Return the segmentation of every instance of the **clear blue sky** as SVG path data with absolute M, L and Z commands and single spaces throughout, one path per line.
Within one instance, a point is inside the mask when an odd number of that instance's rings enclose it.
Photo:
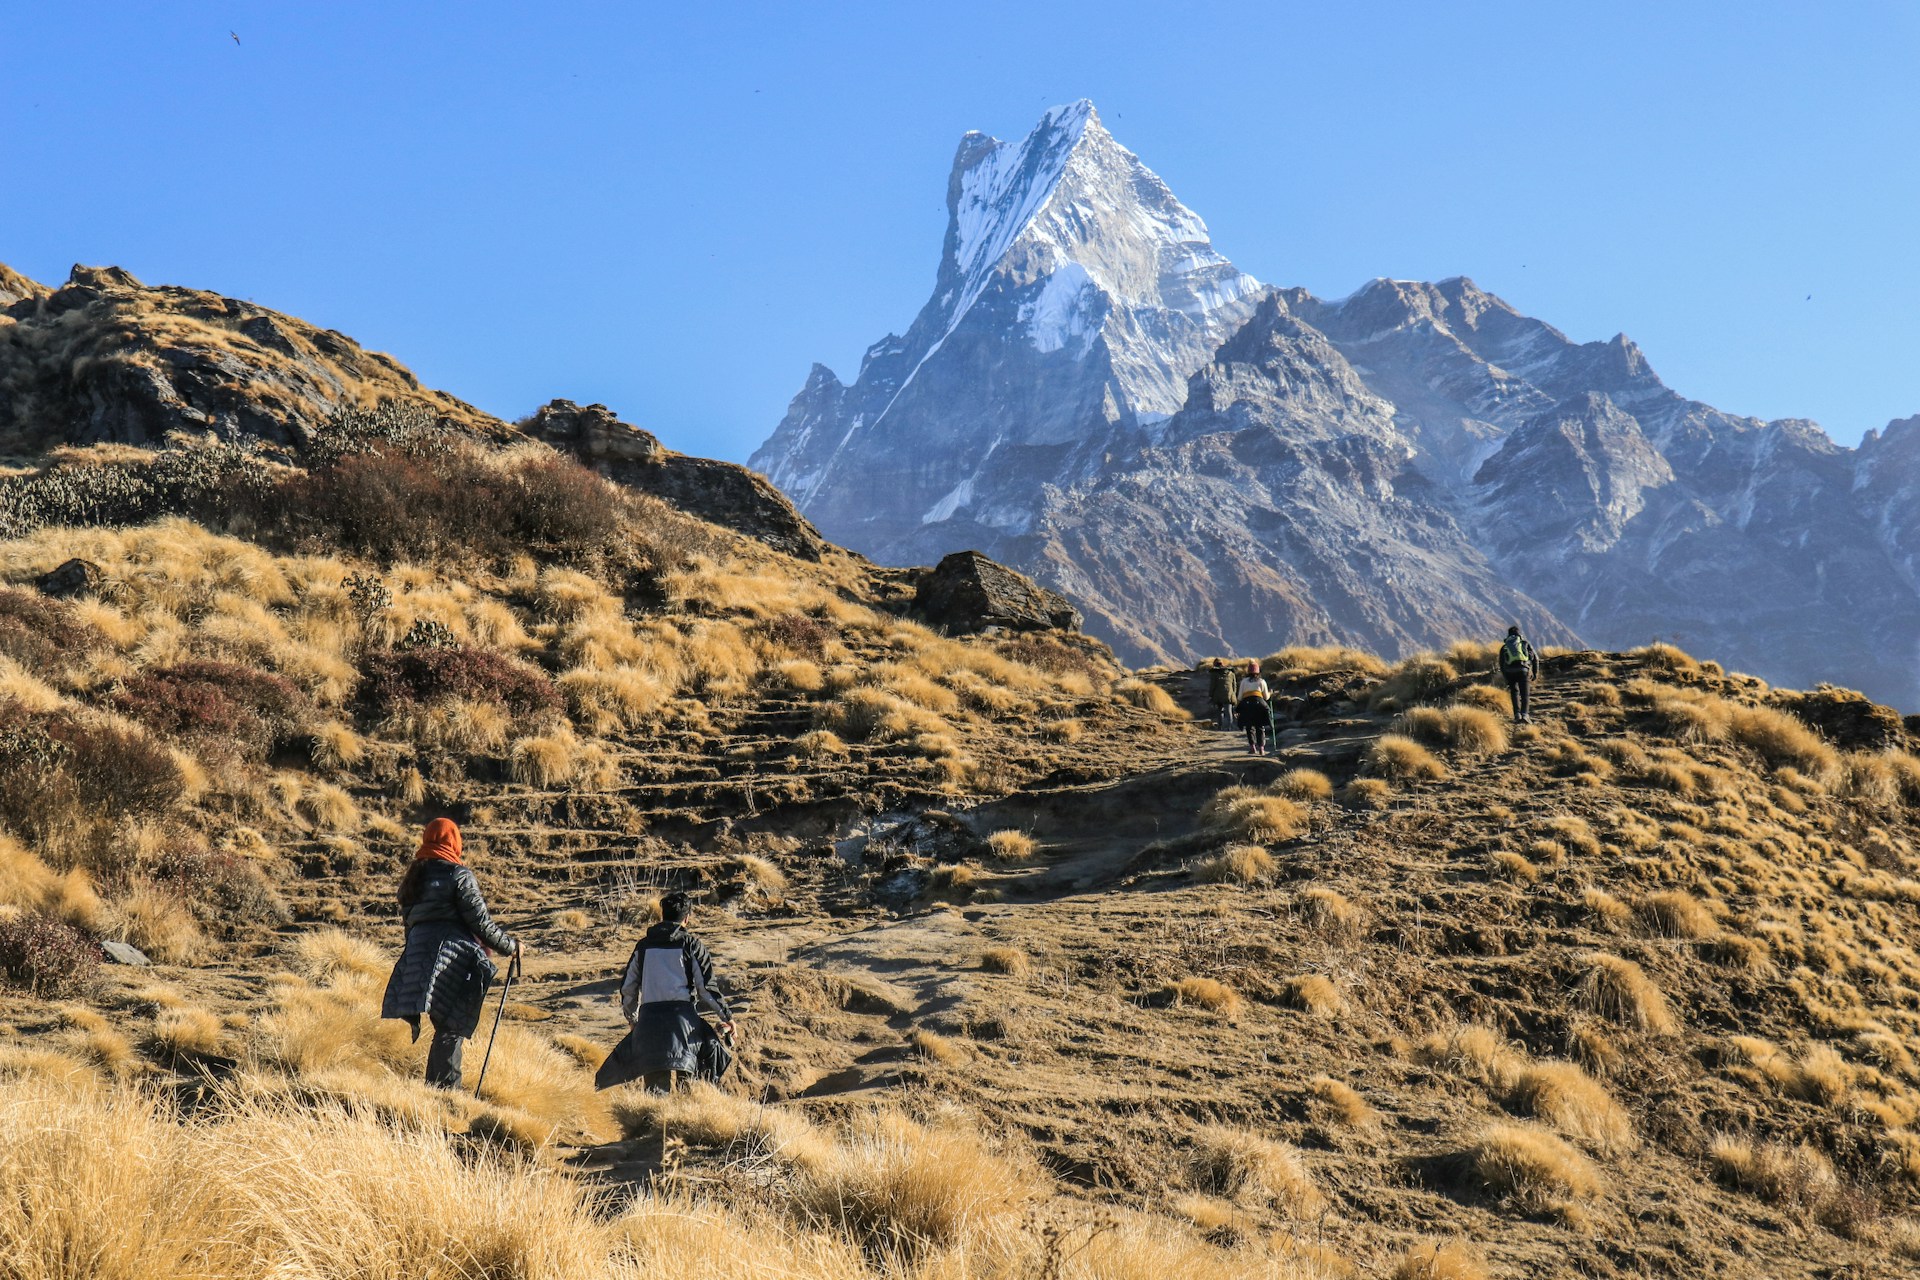
M 0 261 L 53 282 L 75 261 L 122 264 L 146 280 L 215 288 L 346 331 L 486 409 L 513 417 L 554 396 L 603 401 L 685 450 L 741 459 L 770 431 L 815 359 L 851 378 L 865 346 L 910 321 L 934 280 L 948 164 L 963 130 L 1021 135 L 1047 105 L 1090 96 L 1116 134 L 1208 220 L 1220 249 L 1259 279 L 1340 297 L 1374 275 L 1433 279 L 1462 273 L 1583 341 L 1628 332 L 1675 388 L 1735 413 L 1814 417 L 1844 442 L 1920 406 L 1920 4 L 1888 3 L 1263 3 L 671 4 L 145 2 L 0 0 Z

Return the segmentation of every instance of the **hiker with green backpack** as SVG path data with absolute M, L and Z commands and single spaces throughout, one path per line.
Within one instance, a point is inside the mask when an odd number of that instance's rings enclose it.
M 1498 663 L 1500 672 L 1507 685 L 1514 723 L 1531 723 L 1530 706 L 1530 685 L 1539 675 L 1539 659 L 1535 650 L 1522 634 L 1519 625 L 1513 625 L 1498 650 Z

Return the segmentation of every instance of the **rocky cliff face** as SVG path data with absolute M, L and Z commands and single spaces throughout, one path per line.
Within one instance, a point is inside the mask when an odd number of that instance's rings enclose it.
M 1138 661 L 1331 640 L 1400 653 L 1522 622 L 1543 639 L 1621 647 L 1667 637 L 1787 684 L 1838 678 L 1910 707 L 1920 700 L 1920 418 L 1844 450 L 1809 423 L 1736 418 L 1672 391 L 1628 338 L 1580 344 L 1461 278 L 1432 283 L 1377 280 L 1339 301 L 1256 284 L 1214 252 L 1198 219 L 1111 137 L 1086 103 L 1051 111 L 1022 143 L 963 138 L 949 189 L 950 221 L 934 295 L 906 335 L 876 344 L 851 387 L 820 366 L 755 459 L 831 537 L 892 563 L 924 562 L 956 546 L 979 546 L 1075 598 L 1096 630 Z

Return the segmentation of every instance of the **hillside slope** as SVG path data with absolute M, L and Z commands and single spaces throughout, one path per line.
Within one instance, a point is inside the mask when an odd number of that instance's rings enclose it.
M 915 616 L 922 572 L 884 568 L 832 545 L 744 469 L 676 455 L 603 409 L 556 402 L 515 428 L 403 396 L 332 412 L 305 429 L 74 446 L 40 438 L 0 484 L 0 1180 L 0 1255 L 19 1278 L 196 1275 L 903 1277 L 926 1280 L 1714 1275 L 1907 1275 L 1920 1251 L 1920 738 L 1897 713 L 1843 690 L 1782 691 L 1668 648 L 1550 654 L 1535 726 L 1508 728 L 1479 645 L 1389 664 L 1349 649 L 1286 649 L 1264 660 L 1282 712 L 1277 755 L 1259 758 L 1203 719 L 1204 671 L 1126 672 L 1101 644 L 1059 629 L 942 635 Z M 390 903 L 422 822 L 455 816 L 495 912 L 529 949 L 477 1098 L 420 1084 L 425 1045 L 376 1013 L 401 932 Z M 744 1007 L 737 1074 L 670 1100 L 593 1088 L 592 1073 L 620 1032 L 615 976 L 666 889 L 693 890 L 727 990 Z M 100 943 L 135 944 L 154 964 L 104 964 Z

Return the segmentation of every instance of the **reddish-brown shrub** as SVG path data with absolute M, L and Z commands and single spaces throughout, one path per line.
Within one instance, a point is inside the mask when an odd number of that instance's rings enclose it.
M 450 698 L 499 703 L 518 719 L 527 720 L 558 711 L 562 705 L 561 694 L 543 673 L 494 650 L 458 645 L 377 651 L 367 656 L 362 696 L 377 710 L 389 712 L 410 704 L 426 704 Z
M 61 653 L 99 647 L 105 638 L 93 627 L 76 619 L 70 607 L 27 590 L 0 587 L 0 652 L 31 670 L 44 671 L 53 666 Z
M 85 817 L 110 817 L 162 811 L 181 796 L 186 785 L 171 755 L 143 731 L 78 718 L 67 711 L 35 712 L 11 702 L 0 704 L 0 793 L 0 822 L 36 839 Z
M 78 929 L 47 914 L 31 912 L 0 920 L 0 977 L 39 996 L 58 997 L 76 994 L 88 985 L 96 971 L 100 956 L 99 946 Z
M 256 924 L 284 924 L 291 920 L 291 910 L 256 864 L 231 853 L 179 847 L 167 852 L 146 876 L 148 880 L 208 914 L 239 917 Z
M 184 663 L 144 673 L 124 683 L 111 699 L 115 709 L 162 735 L 229 746 L 246 757 L 262 757 L 298 734 L 312 709 L 307 699 L 291 682 L 271 673 L 238 664 L 206 661 Z
M 378 454 L 347 455 L 329 468 L 292 476 L 277 486 L 269 511 L 281 531 L 296 537 L 307 537 L 385 562 L 406 559 L 427 559 L 470 544 L 467 527 L 476 524 L 490 536 L 497 514 L 475 501 L 482 496 L 471 489 L 456 490 L 424 460 Z
M 497 558 L 529 549 L 561 559 L 588 554 L 603 547 L 620 526 L 620 498 L 598 476 L 576 463 L 556 456 L 531 458 L 508 468 L 492 466 L 470 448 L 454 448 L 418 456 L 378 452 L 350 454 L 321 469 L 291 477 L 278 486 L 263 514 L 284 536 L 311 538 L 385 562 L 444 558 L 463 553 Z
M 520 542 L 536 550 L 567 559 L 603 547 L 619 528 L 617 496 L 599 476 L 577 463 L 557 456 L 524 462 L 511 473 L 510 493 L 517 501 L 510 503 L 507 513 Z
M 830 642 L 837 638 L 835 629 L 819 619 L 800 613 L 787 613 L 768 620 L 763 628 L 770 641 L 783 652 L 818 661 L 823 657 Z
M 1023 634 L 1002 642 L 997 646 L 1001 655 L 1017 663 L 1055 675 L 1075 673 L 1097 676 L 1103 673 L 1103 664 L 1092 652 L 1046 636 Z

